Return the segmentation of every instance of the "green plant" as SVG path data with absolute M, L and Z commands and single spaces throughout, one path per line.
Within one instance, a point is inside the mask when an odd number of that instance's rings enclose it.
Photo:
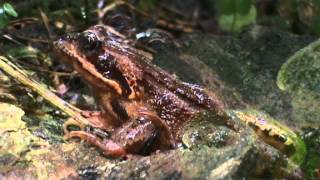
M 224 30 L 237 33 L 240 32 L 243 27 L 250 24 L 255 22 L 256 16 L 257 15 L 256 8 L 253 3 L 252 0 L 217 0 L 217 8 L 219 15 L 219 16 L 218 20 L 220 28 Z
M 17 13 L 11 4 L 7 3 L 4 3 L 0 8 L 0 29 L 4 28 L 9 22 L 9 18 L 12 17 L 17 17 L 18 15 Z

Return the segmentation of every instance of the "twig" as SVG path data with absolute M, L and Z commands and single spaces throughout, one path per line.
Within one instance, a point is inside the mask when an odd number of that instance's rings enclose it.
M 26 38 L 21 36 L 15 36 L 15 38 L 22 40 L 23 40 L 36 43 L 42 43 L 49 44 L 50 42 L 50 41 L 43 39 L 30 38 Z M 6 34 L 2 35 L 2 37 L 15 43 L 19 45 L 23 45 L 24 47 L 24 44 L 14 39 L 12 39 L 14 38 L 10 36 L 13 36 L 9 34 Z
M 40 16 L 41 14 L 42 21 L 46 29 L 50 40 L 50 44 L 52 44 L 52 41 L 53 37 L 52 32 L 49 25 L 49 21 L 47 16 L 39 7 Z
M 75 119 L 79 123 L 84 125 L 88 125 L 89 123 L 80 113 L 81 110 L 73 106 L 60 98 L 45 87 L 45 85 L 39 83 L 32 79 L 23 71 L 7 59 L 6 57 L 0 56 L 0 68 L 5 72 L 21 83 L 37 93 L 52 104 L 65 113 Z
M 135 11 L 144 16 L 149 17 L 149 15 L 145 12 L 140 10 L 131 4 L 125 1 L 121 0 L 115 0 L 115 1 L 106 6 L 102 9 L 99 12 L 99 19 L 101 19 L 105 14 L 111 10 L 112 10 L 118 6 L 122 5 L 126 5 L 127 6 L 131 9 Z
M 3 36 L 2 34 L 2 37 L 8 40 L 13 42 L 14 43 L 19 45 L 24 46 L 24 44 L 14 39 L 9 35 L 8 34 L 4 34 Z

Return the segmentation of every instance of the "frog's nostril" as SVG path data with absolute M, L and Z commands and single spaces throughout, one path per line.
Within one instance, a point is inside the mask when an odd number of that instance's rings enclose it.
M 53 44 L 54 49 L 55 48 L 59 46 L 59 41 L 58 43 L 59 39 L 58 41 L 54 41 Z
M 59 39 L 58 40 L 53 42 L 53 45 L 54 49 L 59 50 L 61 50 L 65 49 L 65 41 L 61 38 Z

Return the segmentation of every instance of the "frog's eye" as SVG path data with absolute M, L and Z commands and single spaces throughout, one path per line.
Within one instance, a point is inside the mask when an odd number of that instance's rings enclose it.
M 90 32 L 84 32 L 79 39 L 80 47 L 87 51 L 90 51 L 95 50 L 101 47 L 101 43 L 98 39 L 94 33 Z

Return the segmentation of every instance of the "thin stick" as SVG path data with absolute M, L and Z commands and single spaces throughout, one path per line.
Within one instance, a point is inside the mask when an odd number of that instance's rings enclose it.
M 81 110 L 73 106 L 60 98 L 45 87 L 45 85 L 39 83 L 29 77 L 28 76 L 24 71 L 19 68 L 6 58 L 7 57 L 0 56 L 0 69 L 1 69 L 8 74 L 18 81 L 22 84 L 29 88 L 33 91 L 37 93 L 52 104 L 53 105 L 73 118 L 78 122 L 84 125 L 88 125 L 89 124 L 87 120 L 80 114 Z

